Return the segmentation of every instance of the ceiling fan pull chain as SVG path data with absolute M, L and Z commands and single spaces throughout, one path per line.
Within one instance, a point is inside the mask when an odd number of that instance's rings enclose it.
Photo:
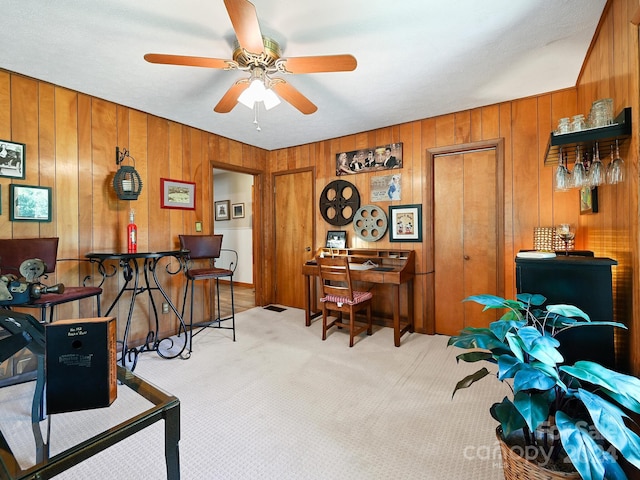
M 256 129 L 257 131 L 261 131 L 258 120 L 258 102 L 256 102 L 255 101 L 253 111 L 254 109 L 254 120 L 253 122 L 255 126 L 256 124 Z

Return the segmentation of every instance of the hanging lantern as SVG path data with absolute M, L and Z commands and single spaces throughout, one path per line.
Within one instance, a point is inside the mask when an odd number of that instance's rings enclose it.
M 136 200 L 140 194 L 142 189 L 142 182 L 139 173 L 135 170 L 134 166 L 126 165 L 121 165 L 119 169 L 116 173 L 113 180 L 113 185 L 118 198 L 121 200 Z M 116 148 L 116 164 L 120 165 L 126 157 L 133 159 L 135 166 L 135 159 L 129 155 L 128 151 L 125 148 L 122 153 L 117 146 Z

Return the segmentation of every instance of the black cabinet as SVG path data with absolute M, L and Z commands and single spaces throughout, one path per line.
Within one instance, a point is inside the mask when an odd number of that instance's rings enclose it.
M 541 294 L 547 298 L 547 304 L 570 304 L 581 308 L 594 321 L 613 321 L 612 266 L 617 265 L 616 261 L 609 258 L 558 255 L 554 258 L 540 259 L 516 258 L 516 285 L 518 293 Z M 609 368 L 615 368 L 614 328 L 605 326 L 589 326 L 570 329 L 560 333 L 557 337 L 561 344 L 560 350 L 565 358 L 565 363 L 572 364 L 578 360 L 589 360 L 597 362 Z

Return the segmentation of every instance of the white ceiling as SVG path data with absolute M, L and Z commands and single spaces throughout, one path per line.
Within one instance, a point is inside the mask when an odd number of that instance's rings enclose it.
M 3 28 L 0 67 L 269 150 L 313 142 L 574 86 L 606 0 L 319 0 L 254 0 L 262 32 L 279 42 L 286 57 L 351 53 L 359 61 L 355 71 L 286 76 L 286 80 L 318 106 L 318 112 L 306 116 L 285 102 L 268 112 L 260 111 L 261 132 L 256 130 L 252 111 L 239 104 L 228 114 L 217 114 L 212 109 L 231 85 L 245 74 L 241 72 L 152 64 L 142 60 L 146 52 L 231 58 L 234 33 L 222 0 L 2 0 Z

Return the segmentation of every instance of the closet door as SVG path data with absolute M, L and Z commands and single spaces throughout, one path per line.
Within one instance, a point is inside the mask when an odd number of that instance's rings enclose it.
M 274 179 L 275 233 L 275 303 L 297 308 L 305 308 L 305 292 L 302 271 L 302 265 L 314 255 L 314 200 L 314 173 L 310 170 L 275 175 Z
M 494 317 L 482 312 L 478 305 L 472 302 L 461 302 L 466 296 L 480 294 L 491 294 L 500 295 L 500 256 L 499 219 L 501 195 L 498 190 L 500 173 L 495 148 L 434 156 L 434 254 L 435 276 L 435 332 L 452 336 L 467 326 L 486 326 Z

